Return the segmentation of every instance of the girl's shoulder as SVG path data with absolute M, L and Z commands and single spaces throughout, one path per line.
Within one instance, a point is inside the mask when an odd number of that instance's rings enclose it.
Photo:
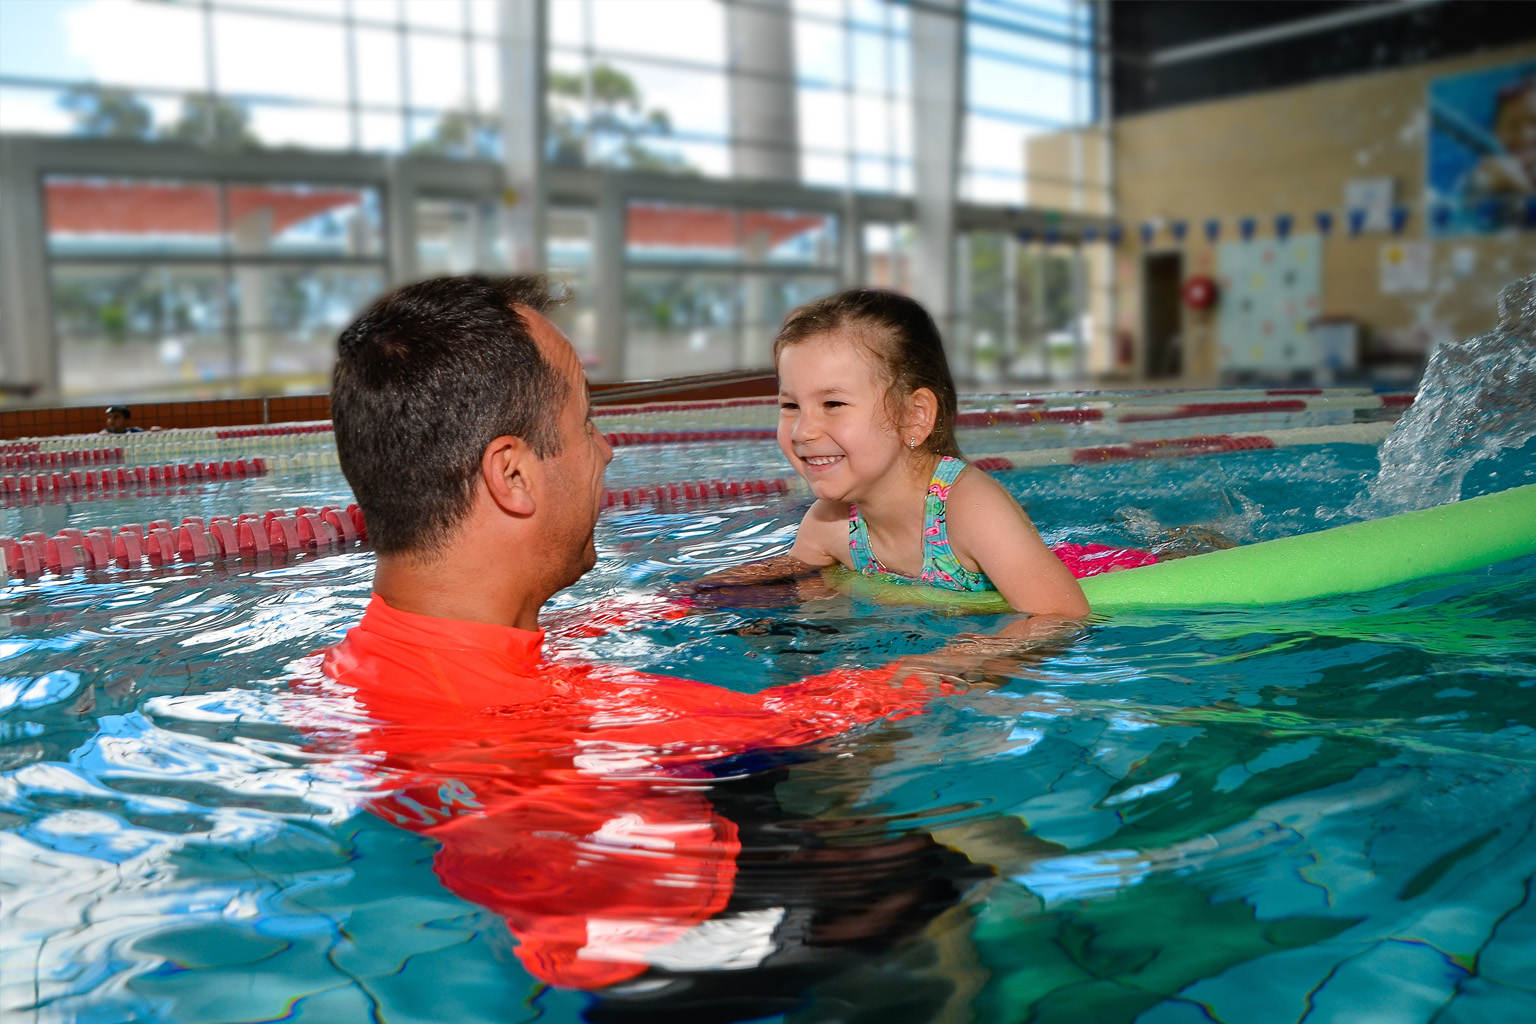
M 983 542 L 997 524 L 1028 520 L 1020 505 L 1004 486 L 984 471 L 968 465 L 949 488 L 946 504 L 946 517 L 951 539 L 959 541 L 962 548 L 969 548 L 971 544 Z
M 1005 488 L 996 480 L 986 472 L 966 462 L 953 480 L 949 488 L 950 501 L 977 501 L 988 502 L 1001 500 L 1010 504 L 1017 504 Z

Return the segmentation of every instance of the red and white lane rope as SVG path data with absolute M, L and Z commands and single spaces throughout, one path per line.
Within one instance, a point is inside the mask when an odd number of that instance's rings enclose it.
M 203 481 L 266 476 L 269 470 L 264 458 L 125 467 L 112 469 L 60 471 L 46 474 L 25 475 L 7 475 L 0 479 L 0 499 L 8 507 L 57 503 L 62 500 L 85 501 L 135 496 Z
M 367 535 L 361 512 L 354 504 L 342 509 L 329 506 L 318 508 L 301 506 L 290 512 L 275 508 L 261 515 L 184 517 L 178 525 L 163 519 L 148 523 L 86 529 L 66 528 L 51 536 L 40 532 L 0 537 L 0 572 L 31 578 L 47 572 L 67 576 L 77 569 L 92 571 L 114 567 L 129 569 L 148 565 L 155 567 L 173 564 L 265 559 L 280 561 L 304 552 L 320 552 L 366 542 Z
M 1347 443 L 1378 445 L 1393 429 L 1393 423 L 1366 423 L 1276 430 L 1261 434 L 1206 434 L 1132 442 L 1118 445 L 1056 448 L 988 453 L 971 458 L 971 464 L 987 472 L 1056 465 L 1082 465 L 1120 461 L 1184 457 L 1296 446 Z M 799 476 L 788 475 L 776 478 L 672 482 L 608 489 L 603 495 L 603 507 L 627 507 L 806 492 L 808 488 Z

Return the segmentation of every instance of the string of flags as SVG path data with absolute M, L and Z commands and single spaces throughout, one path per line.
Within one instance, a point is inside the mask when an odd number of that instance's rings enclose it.
M 1150 246 L 1164 228 L 1175 243 L 1183 245 L 1191 224 L 1183 219 L 1141 221 L 1135 229 L 1144 247 Z M 1344 211 L 1342 225 L 1352 239 L 1369 228 L 1380 229 L 1380 216 L 1373 221 L 1370 209 L 1357 208 Z M 1084 226 L 1079 234 L 1083 243 L 1093 243 L 1101 238 L 1111 246 L 1118 246 L 1126 230 L 1116 222 L 1104 227 Z M 1413 208 L 1405 203 L 1391 207 L 1386 214 L 1385 225 L 1395 237 L 1402 235 L 1412 220 Z M 1019 240 L 1026 243 L 1039 239 L 1050 245 L 1065 237 L 1059 227 L 1048 225 L 1040 231 L 1024 227 L 1016 233 Z M 1337 223 L 1334 211 L 1318 209 L 1311 218 L 1317 232 L 1324 240 L 1331 235 Z M 1278 213 L 1273 216 L 1272 227 L 1275 238 L 1285 242 L 1298 222 L 1292 213 Z M 1243 215 L 1235 220 L 1236 231 L 1243 241 L 1251 241 L 1261 228 L 1260 218 Z M 1428 212 L 1429 220 L 1436 230 L 1445 229 L 1456 211 L 1450 206 L 1436 203 Z M 1213 245 L 1220 240 L 1225 225 L 1221 217 L 1209 217 L 1201 225 L 1206 242 Z M 1530 196 L 1524 204 L 1524 227 L 1536 229 L 1536 196 Z

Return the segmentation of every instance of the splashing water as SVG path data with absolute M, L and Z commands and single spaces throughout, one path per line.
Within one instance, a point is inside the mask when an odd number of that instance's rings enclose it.
M 1431 355 L 1417 398 L 1380 449 L 1380 473 L 1348 511 L 1365 517 L 1430 507 L 1458 500 L 1465 475 L 1478 460 L 1496 457 L 1502 449 L 1519 448 L 1536 434 L 1536 279 L 1535 275 L 1509 284 L 1498 296 L 1499 324 L 1494 331 L 1457 343 L 1439 345 Z

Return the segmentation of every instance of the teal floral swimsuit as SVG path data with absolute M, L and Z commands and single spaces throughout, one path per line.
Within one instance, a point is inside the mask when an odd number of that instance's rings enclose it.
M 854 569 L 866 575 L 880 575 L 908 582 L 920 582 L 946 589 L 960 591 L 988 591 L 996 589 L 985 573 L 971 572 L 962 566 L 951 550 L 947 533 L 946 508 L 950 487 L 967 464 L 953 457 L 943 456 L 933 473 L 925 500 L 922 572 L 918 580 L 888 570 L 881 565 L 871 549 L 867 528 L 856 504 L 850 505 L 849 543 Z

